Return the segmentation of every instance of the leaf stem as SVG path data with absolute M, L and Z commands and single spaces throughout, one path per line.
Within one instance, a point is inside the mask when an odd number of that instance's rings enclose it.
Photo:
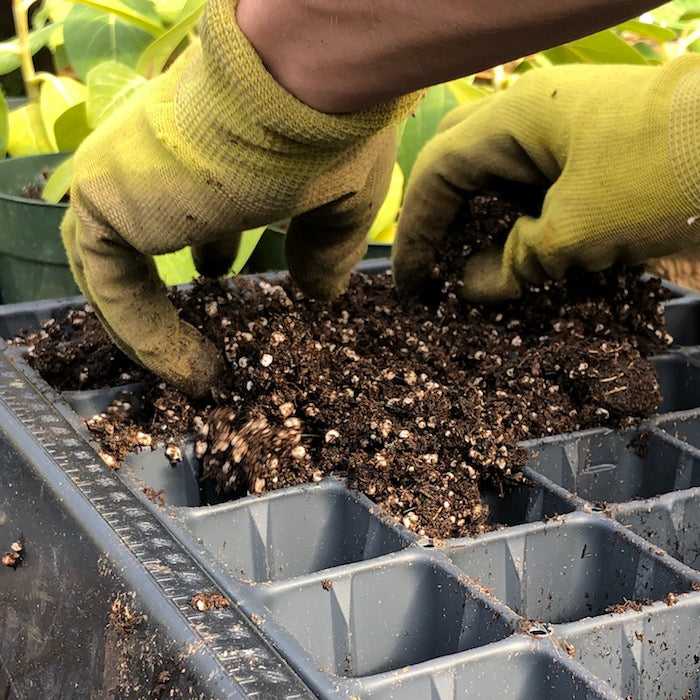
M 21 73 L 27 97 L 30 102 L 38 102 L 39 96 L 39 86 L 33 63 L 29 34 L 28 10 L 35 0 L 12 0 L 12 9 L 21 64 L 20 65 Z

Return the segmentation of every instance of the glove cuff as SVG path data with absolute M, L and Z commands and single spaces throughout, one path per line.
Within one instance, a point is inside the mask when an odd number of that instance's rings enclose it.
M 225 115 L 227 129 L 231 129 L 230 122 L 235 122 L 236 137 L 245 143 L 278 152 L 305 152 L 310 144 L 317 149 L 341 150 L 371 136 L 384 128 L 399 123 L 416 109 L 425 94 L 422 90 L 374 107 L 347 114 L 328 114 L 317 111 L 301 102 L 281 87 L 267 71 L 257 53 L 238 26 L 236 19 L 237 0 L 208 0 L 201 23 L 201 66 L 191 66 L 194 72 L 184 76 L 184 83 L 179 92 L 177 116 L 181 133 L 199 134 L 203 116 Z

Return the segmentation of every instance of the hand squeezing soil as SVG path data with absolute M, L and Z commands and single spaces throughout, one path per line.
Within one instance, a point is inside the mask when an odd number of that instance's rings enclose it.
M 662 351 L 671 340 L 663 329 L 663 290 L 657 280 L 642 282 L 636 270 L 617 269 L 595 274 L 572 272 L 565 281 L 529 290 L 521 301 L 495 307 L 464 305 L 448 280 L 433 305 L 403 302 L 396 297 L 390 274 L 354 277 L 346 295 L 332 303 L 304 299 L 287 277 L 274 281 L 239 279 L 233 287 L 223 282 L 196 282 L 190 291 L 172 291 L 171 297 L 183 316 L 218 344 L 231 368 L 225 386 L 217 387 L 210 401 L 195 403 L 130 363 L 110 342 L 91 312 L 78 311 L 16 341 L 30 346 L 29 359 L 57 389 L 78 389 L 137 380 L 143 382 L 141 407 L 107 413 L 91 424 L 104 450 L 118 462 L 131 449 L 148 449 L 159 441 L 173 444 L 194 433 L 203 476 L 234 497 L 321 479 L 330 472 L 345 474 L 349 486 L 364 493 L 414 532 L 440 538 L 477 534 L 490 527 L 480 490 L 486 485 L 503 493 L 524 479 L 519 470 L 527 458 L 518 441 L 590 427 L 625 425 L 651 413 L 661 400 L 654 370 L 647 358 Z

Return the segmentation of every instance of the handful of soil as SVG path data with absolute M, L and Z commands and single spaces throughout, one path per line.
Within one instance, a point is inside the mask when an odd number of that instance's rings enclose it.
M 524 479 L 519 470 L 528 458 L 518 441 L 592 427 L 627 425 L 654 411 L 660 401 L 657 378 L 648 357 L 664 350 L 670 340 L 664 329 L 662 303 L 665 293 L 658 280 L 642 281 L 637 270 L 616 269 L 591 275 L 573 271 L 565 281 L 529 290 L 522 300 L 497 307 L 465 306 L 447 283 L 437 305 L 405 304 L 396 297 L 390 273 L 369 277 L 355 274 L 346 295 L 331 303 L 304 299 L 288 278 L 275 282 L 239 278 L 234 288 L 223 282 L 196 282 L 190 291 L 170 292 L 183 317 L 219 345 L 231 369 L 225 386 L 217 387 L 211 401 L 195 403 L 130 363 L 111 343 L 90 310 L 71 313 L 65 321 L 49 323 L 39 333 L 25 334 L 15 341 L 29 346 L 29 360 L 58 389 L 76 389 L 135 380 L 145 382 L 140 409 L 114 410 L 91 423 L 104 451 L 118 462 L 128 451 L 164 441 L 172 447 L 186 435 L 196 433 L 196 453 L 203 461 L 203 475 L 232 497 L 318 480 L 332 472 L 346 475 L 349 487 L 360 490 L 407 527 L 424 536 L 447 538 L 478 534 L 491 527 L 480 490 L 486 485 L 504 493 Z

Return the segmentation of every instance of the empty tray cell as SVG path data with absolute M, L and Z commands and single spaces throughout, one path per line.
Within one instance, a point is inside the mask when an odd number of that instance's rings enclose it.
M 568 625 L 561 633 L 574 650 L 574 658 L 589 671 L 606 682 L 622 697 L 638 700 L 687 700 L 700 697 L 700 601 L 697 595 L 681 597 L 675 605 L 659 606 L 644 615 L 630 616 L 616 616 L 577 625 Z
M 646 539 L 692 568 L 700 569 L 700 489 L 693 489 L 675 495 L 638 503 L 623 505 L 613 510 L 615 518 L 638 535 Z
M 673 338 L 675 345 L 688 346 L 700 345 L 700 295 L 668 302 L 665 306 L 665 315 L 666 329 Z
M 194 455 L 192 443 L 185 443 L 178 448 L 180 459 L 172 461 L 167 457 L 165 446 L 155 450 L 148 449 L 127 456 L 125 463 L 118 471 L 120 477 L 132 491 L 140 496 L 144 496 L 157 505 L 190 506 L 200 505 L 201 500 L 198 476 L 200 469 L 199 462 Z
M 543 650 L 529 648 L 514 651 L 510 648 L 497 650 L 493 648 L 476 654 L 467 661 L 446 665 L 441 663 L 438 668 L 398 674 L 398 679 L 388 685 L 369 690 L 360 696 L 369 700 L 462 700 L 466 698 L 472 700 L 619 700 L 619 696 L 598 679 L 589 674 L 585 670 Z
M 612 432 L 605 430 L 588 431 L 563 437 L 543 440 L 529 446 L 528 450 L 532 456 L 527 466 L 562 487 L 591 502 L 621 502 L 652 497 L 664 493 L 700 485 L 700 453 L 688 449 L 676 442 L 668 440 L 658 431 L 647 429 L 639 431 Z
M 621 528 L 606 518 L 579 513 L 569 517 L 565 522 L 535 525 L 527 533 L 490 533 L 475 541 L 457 543 L 447 551 L 452 561 L 470 577 L 523 617 L 556 624 L 604 614 L 613 606 L 622 605 L 627 601 L 661 600 L 670 592 L 681 593 L 691 589 L 692 580 L 672 566 L 669 560 L 632 541 Z
M 700 415 L 691 415 L 668 419 L 661 420 L 656 423 L 657 427 L 670 435 L 674 438 L 689 445 L 690 446 L 700 450 Z
M 532 484 L 519 484 L 501 495 L 492 485 L 486 485 L 481 487 L 482 500 L 489 510 L 487 521 L 490 525 L 503 526 L 511 526 L 543 520 L 558 515 L 572 512 L 576 507 L 565 493 L 560 493 L 554 488 L 549 488 L 543 485 L 538 477 L 534 475 Z
M 694 359 L 683 354 L 668 354 L 657 357 L 652 360 L 658 374 L 661 392 L 663 399 L 661 404 L 658 408 L 659 413 L 687 410 L 700 407 L 700 364 L 697 357 Z
M 183 520 L 199 543 L 203 545 L 238 578 L 260 582 L 302 575 L 341 565 L 377 557 L 406 547 L 412 541 L 385 519 L 380 517 L 369 502 L 359 498 L 337 481 L 327 480 L 319 485 L 308 485 L 276 491 L 262 497 L 254 496 L 238 501 L 190 511 L 183 515 Z
M 455 575 L 418 551 L 410 555 L 390 561 L 386 558 L 341 574 L 336 572 L 326 578 L 319 577 L 301 584 L 289 582 L 261 591 L 264 605 L 270 610 L 271 617 L 291 634 L 323 672 L 346 677 L 358 677 L 392 670 L 479 646 L 507 637 L 515 630 L 496 611 L 471 594 Z

